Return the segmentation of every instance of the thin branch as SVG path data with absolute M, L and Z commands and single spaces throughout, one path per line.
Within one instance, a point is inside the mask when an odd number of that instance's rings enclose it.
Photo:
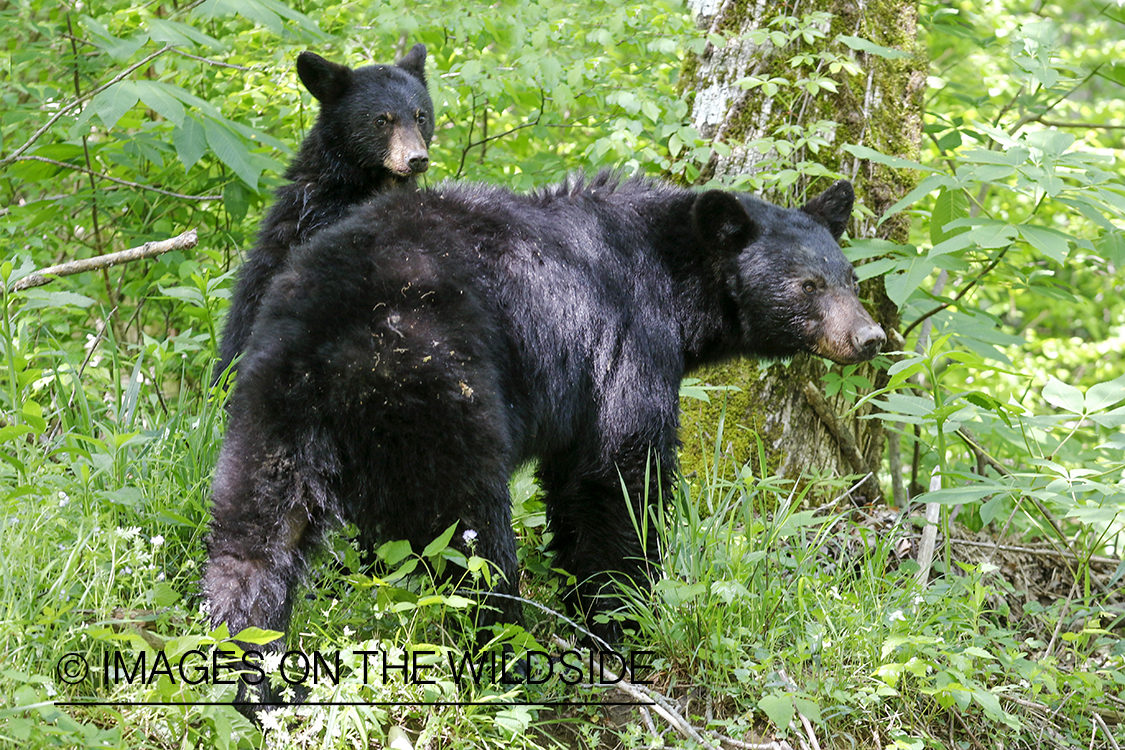
M 176 54 L 217 67 L 229 68 L 249 72 L 254 72 L 254 68 L 247 67 L 229 63 L 222 62 L 199 56 L 190 54 L 179 49 L 172 49 Z
M 0 168 L 15 161 L 37 141 L 59 119 L 79 105 L 126 78 L 134 71 L 150 62 L 154 59 L 175 48 L 171 45 L 166 46 L 149 55 L 140 61 L 130 66 L 117 76 L 106 83 L 88 92 L 74 101 L 62 107 L 21 146 L 14 151 L 8 156 L 0 160 Z
M 475 142 L 471 142 L 463 149 L 460 163 L 455 177 L 459 177 L 462 173 L 468 152 L 473 148 L 507 136 L 519 130 L 539 124 L 545 109 L 545 92 L 541 87 L 541 103 L 539 112 L 534 121 L 524 123 L 502 133 L 487 137 Z M 472 127 L 475 116 L 470 119 L 470 130 L 469 137 L 472 138 Z M 475 115 L 475 104 L 473 110 Z
M 1034 115 L 1028 114 L 1023 116 L 1007 131 L 1008 135 L 1013 135 L 1021 129 L 1026 124 L 1039 120 L 1072 95 L 1079 89 L 1091 80 L 1098 72 L 1102 66 L 1099 64 L 1092 69 L 1082 80 L 1077 83 L 1068 91 L 1057 98 L 1038 113 Z
M 1125 125 L 1119 125 L 1103 124 L 1087 122 L 1071 122 L 1038 118 L 1036 121 L 1043 125 L 1050 127 L 1073 128 L 1108 130 L 1125 130 Z
M 179 199 L 205 201 L 222 199 L 222 195 L 187 195 L 113 177 L 81 166 L 36 155 L 17 156 L 13 161 L 38 161 L 84 173 L 102 179 L 129 187 L 155 192 Z
M 1009 245 L 1001 250 L 992 262 L 954 297 L 922 315 L 909 325 L 901 334 L 903 338 L 907 337 L 914 328 L 937 313 L 953 305 L 961 299 L 999 264 L 1011 246 Z
M 193 228 L 171 239 L 145 243 L 144 245 L 117 252 L 69 262 L 45 268 L 19 280 L 14 286 L 15 291 L 44 285 L 51 282 L 55 277 L 66 276 L 106 268 L 135 260 L 154 257 L 173 250 L 194 248 L 197 243 L 197 232 Z

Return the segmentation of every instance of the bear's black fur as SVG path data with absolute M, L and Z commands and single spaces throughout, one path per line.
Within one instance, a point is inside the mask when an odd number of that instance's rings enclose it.
M 311 52 L 302 52 L 296 64 L 301 83 L 320 103 L 320 114 L 285 173 L 288 182 L 277 190 L 275 202 L 260 227 L 257 245 L 241 268 L 225 327 L 213 379 L 217 382 L 248 342 L 262 297 L 274 275 L 282 268 L 291 249 L 307 241 L 314 233 L 342 219 L 351 208 L 378 193 L 396 187 L 415 187 L 415 176 L 429 168 L 428 148 L 433 132 L 433 107 L 425 83 L 426 46 L 417 43 L 396 65 L 373 65 L 353 69 L 328 61 Z
M 373 539 L 408 539 L 416 551 L 453 523 L 460 524 L 453 542 L 465 550 L 461 531 L 476 531 L 475 552 L 498 566 L 499 593 L 518 593 L 516 542 L 510 522 L 509 477 L 520 463 L 536 459 L 558 565 L 580 581 L 572 600 L 599 635 L 617 635 L 589 617 L 617 603 L 602 591 L 615 573 L 644 586 L 657 553 L 652 525 L 643 544 L 633 523 L 671 491 L 676 458 L 680 381 L 698 365 L 737 356 L 780 358 L 809 351 L 843 363 L 870 359 L 886 340 L 856 296 L 856 275 L 837 244 L 855 198 L 850 183 L 840 181 L 800 209 L 783 209 L 746 195 L 715 191 L 700 193 L 646 181 L 599 176 L 520 196 L 495 187 L 448 185 L 432 191 L 383 195 L 301 247 L 270 288 L 241 367 L 216 475 L 209 564 L 204 585 L 212 619 L 236 633 L 247 625 L 286 631 L 295 585 L 324 528 L 348 519 Z M 493 619 L 519 620 L 519 609 L 511 600 L 493 597 Z

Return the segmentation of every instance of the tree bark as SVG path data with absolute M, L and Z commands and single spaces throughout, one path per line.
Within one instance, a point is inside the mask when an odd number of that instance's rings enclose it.
M 767 185 L 766 198 L 782 205 L 797 206 L 826 188 L 837 175 L 855 182 L 858 204 L 869 210 L 849 225 L 849 237 L 907 241 L 908 219 L 901 214 L 877 227 L 878 217 L 913 186 L 918 176 L 854 157 L 844 147 L 852 144 L 915 160 L 920 146 L 926 61 L 916 46 L 917 0 L 789 0 L 784 3 L 766 3 L 762 0 L 688 0 L 702 30 L 727 40 L 717 46 L 709 41 L 704 51 L 686 62 L 682 84 L 693 93 L 693 121 L 699 132 L 721 148 L 703 169 L 700 182 L 715 179 L 732 184 Z M 684 399 L 684 474 L 713 471 L 711 458 L 717 454 L 740 467 L 749 463 L 759 476 L 773 471 L 790 478 L 839 477 L 881 469 L 885 437 L 881 420 L 843 416 L 849 406 L 839 393 L 815 404 L 822 412 L 826 404 L 838 418 L 832 428 L 851 432 L 841 441 L 813 406 L 817 394 L 824 394 L 825 361 L 802 355 L 787 363 L 735 362 L 696 374 L 707 383 L 736 385 L 742 392 L 713 397 L 710 404 Z M 889 331 L 898 327 L 898 312 L 886 296 L 880 277 L 862 283 L 860 292 L 876 320 Z M 799 79 L 820 74 L 832 78 L 837 91 L 800 89 Z M 852 495 L 859 501 L 873 501 L 882 494 L 874 477 Z M 770 92 L 765 85 L 744 89 L 736 82 L 747 77 L 788 81 Z M 777 34 L 763 40 L 763 32 L 787 32 L 798 24 L 812 33 L 787 41 Z M 832 72 L 832 54 L 859 67 L 859 73 Z M 856 371 L 878 387 L 884 372 L 866 364 Z M 812 64 L 792 64 L 797 55 L 812 55 Z M 792 179 L 763 179 L 767 174 L 784 175 L 787 168 Z M 822 165 L 830 174 L 817 174 L 811 163 Z M 769 138 L 785 138 L 778 150 Z M 718 423 L 725 410 L 725 423 L 720 434 Z M 822 144 L 802 142 L 803 134 Z

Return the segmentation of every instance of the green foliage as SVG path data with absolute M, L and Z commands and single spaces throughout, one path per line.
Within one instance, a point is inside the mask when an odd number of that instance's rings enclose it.
M 1125 463 L 1121 459 L 1125 363 L 1111 355 L 1125 330 L 1125 307 L 1121 302 L 1119 237 L 1125 224 L 1125 180 L 1121 179 L 1121 131 L 1101 127 L 1107 111 L 1121 111 L 1124 93 L 1115 71 L 1125 18 L 1089 5 L 1072 11 L 1097 22 L 1049 21 L 1038 15 L 980 15 L 957 5 L 932 8 L 926 24 L 935 66 L 926 132 L 930 148 L 922 163 L 911 164 L 864 149 L 849 148 L 855 155 L 897 168 L 912 167 L 925 174 L 917 188 L 894 205 L 882 219 L 910 207 L 918 217 L 912 245 L 857 241 L 850 250 L 854 257 L 877 258 L 861 267 L 861 277 L 883 275 L 888 296 L 903 311 L 905 350 L 888 372 L 891 382 L 873 397 L 883 413 L 871 415 L 904 432 L 904 444 L 915 449 L 912 473 L 916 493 L 932 471 L 941 476 L 940 490 L 917 498 L 965 510 L 957 518 L 976 528 L 992 522 L 1024 532 L 1048 535 L 1083 558 L 1119 547 L 1120 515 L 1125 508 Z

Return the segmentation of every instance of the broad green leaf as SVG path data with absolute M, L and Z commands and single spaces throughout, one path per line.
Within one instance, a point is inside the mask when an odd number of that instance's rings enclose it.
M 1021 236 L 1030 244 L 1038 250 L 1059 263 L 1063 263 L 1069 253 L 1069 241 L 1073 238 L 1066 234 L 1049 228 L 1029 225 L 1020 225 L 1018 229 Z
M 178 158 L 186 170 L 194 166 L 207 150 L 207 138 L 202 124 L 194 118 L 186 117 L 181 126 L 175 128 L 172 135 L 173 143 L 176 149 Z
M 1125 266 L 1125 232 L 1118 230 L 1104 232 L 1095 242 L 1095 246 L 1100 257 L 1104 258 L 1118 268 Z
M 775 726 L 782 731 L 787 731 L 790 723 L 794 717 L 795 711 L 792 698 L 784 693 L 772 693 L 761 698 L 757 704 L 758 708 L 764 712 Z
M 898 264 L 898 269 L 905 269 L 904 273 L 889 273 L 883 279 L 888 296 L 900 309 L 905 305 L 906 301 L 929 275 L 935 266 L 932 259 L 927 256 L 920 256 Z
M 915 499 L 920 503 L 936 503 L 942 505 L 961 505 L 973 502 L 977 502 L 986 497 L 998 492 L 1002 492 L 1008 489 L 992 485 L 983 486 L 979 485 L 971 485 L 959 487 L 946 488 L 921 494 Z
M 882 46 L 863 38 L 854 36 L 840 35 L 835 39 L 854 50 L 863 52 L 892 60 L 897 59 L 911 58 L 911 54 L 904 51 Z
M 931 217 L 930 230 L 930 238 L 932 246 L 937 246 L 951 237 L 968 230 L 958 227 L 948 230 L 945 226 L 952 222 L 969 217 L 969 201 L 963 190 L 954 188 L 944 187 L 939 191 Z
M 137 104 L 139 99 L 135 84 L 132 80 L 123 80 L 101 92 L 93 98 L 92 105 L 107 129 L 112 129 L 124 114 Z
M 234 171 L 247 185 L 256 190 L 260 169 L 254 162 L 244 141 L 223 124 L 211 119 L 206 119 L 203 124 L 208 145 L 220 160 Z
M 1114 380 L 1098 383 L 1090 387 L 1085 396 L 1085 405 L 1087 412 L 1097 412 L 1112 406 L 1125 399 L 1125 375 Z
M 257 645 L 263 645 L 274 641 L 282 637 L 283 633 L 252 626 L 243 629 L 233 637 L 234 639 L 245 643 Z
M 147 20 L 150 38 L 154 41 L 191 47 L 193 43 L 209 47 L 216 50 L 226 49 L 226 45 L 214 38 L 185 23 L 159 18 L 152 18 Z
M 1051 405 L 1062 410 L 1076 414 L 1084 414 L 1085 400 L 1080 390 L 1072 385 L 1066 384 L 1052 377 L 1043 390 L 1043 398 Z
M 81 16 L 81 25 L 90 32 L 91 41 L 97 46 L 105 50 L 109 57 L 118 62 L 124 62 L 130 59 L 149 39 L 148 35 L 143 33 L 124 39 L 115 36 L 100 22 L 89 16 Z
M 889 218 L 904 209 L 912 205 L 925 196 L 942 186 L 953 184 L 953 178 L 943 174 L 931 174 L 921 181 L 919 185 L 885 211 L 883 215 L 879 220 L 880 225 Z M 854 153 L 851 149 L 860 147 L 845 146 L 845 150 Z
M 411 554 L 411 546 L 409 542 L 405 540 L 395 540 L 397 541 L 388 542 L 380 546 L 376 551 L 377 556 L 389 565 L 395 565 Z
M 30 309 L 56 307 L 71 305 L 76 307 L 85 308 L 95 304 L 95 300 L 82 294 L 65 291 L 51 291 L 33 288 L 25 291 L 24 295 L 30 300 L 24 309 Z
M 144 104 L 178 127 L 183 124 L 185 115 L 183 105 L 165 89 L 161 83 L 153 81 L 142 80 L 135 82 L 135 92 Z
M 448 546 L 459 523 L 455 522 L 446 529 L 441 535 L 430 542 L 424 549 L 422 553 L 422 557 L 431 557 L 437 554 Z
M 937 170 L 917 162 L 900 157 L 884 154 L 874 149 L 865 146 L 853 144 L 846 144 L 844 149 L 858 158 L 881 164 L 897 169 L 911 169 L 929 172 L 936 172 Z

